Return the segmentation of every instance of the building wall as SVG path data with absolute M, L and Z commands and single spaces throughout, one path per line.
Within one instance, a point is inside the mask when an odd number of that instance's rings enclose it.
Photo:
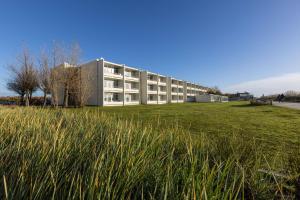
M 87 105 L 102 106 L 103 104 L 103 71 L 104 61 L 102 60 L 96 60 L 82 65 L 81 68 L 82 74 L 82 78 L 88 76 L 89 76 L 88 82 L 88 86 L 91 93 L 87 95 L 89 96 L 87 99 Z

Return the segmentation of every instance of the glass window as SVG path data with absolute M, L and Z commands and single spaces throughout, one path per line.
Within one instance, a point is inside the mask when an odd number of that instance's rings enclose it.
M 129 71 L 125 71 L 125 76 L 130 77 L 132 76 L 132 73 Z

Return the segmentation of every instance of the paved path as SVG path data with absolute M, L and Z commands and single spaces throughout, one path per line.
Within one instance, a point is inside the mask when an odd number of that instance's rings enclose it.
M 300 103 L 293 103 L 283 102 L 281 103 L 277 102 L 273 102 L 273 105 L 277 106 L 290 108 L 295 109 L 299 109 L 300 111 Z

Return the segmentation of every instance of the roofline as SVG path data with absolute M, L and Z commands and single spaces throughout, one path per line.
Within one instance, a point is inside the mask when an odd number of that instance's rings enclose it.
M 167 78 L 170 78 L 177 81 L 186 82 L 184 83 L 189 84 L 197 86 L 201 88 L 202 89 L 207 89 L 205 90 L 209 89 L 209 87 L 203 86 L 199 84 L 188 81 L 187 81 L 180 79 L 175 78 L 171 76 L 164 75 L 157 73 L 142 69 L 135 67 L 131 67 L 124 64 L 115 63 L 113 62 L 107 61 L 103 58 L 98 58 L 93 60 L 92 60 L 79 64 L 81 65 L 90 63 L 95 61 L 99 62 L 101 60 L 106 63 L 119 66 L 121 67 L 124 66 L 126 68 L 139 71 L 148 73 L 149 74 L 155 75 Z

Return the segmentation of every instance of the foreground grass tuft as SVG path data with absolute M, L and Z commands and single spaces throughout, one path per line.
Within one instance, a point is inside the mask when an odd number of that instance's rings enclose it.
M 171 126 L 164 128 L 150 124 L 146 125 L 140 121 L 122 118 L 106 113 L 87 110 L 52 110 L 32 108 L 0 108 L 0 115 L 0 199 L 46 199 L 50 198 L 57 199 L 257 199 L 296 198 L 299 180 L 300 152 L 296 149 L 293 154 L 284 155 L 279 151 L 268 154 L 264 153 L 259 142 L 254 139 L 245 138 L 239 133 L 233 133 L 229 136 L 200 134 L 196 136 L 191 134 L 176 123 Z M 157 124 L 161 123 L 158 119 Z

